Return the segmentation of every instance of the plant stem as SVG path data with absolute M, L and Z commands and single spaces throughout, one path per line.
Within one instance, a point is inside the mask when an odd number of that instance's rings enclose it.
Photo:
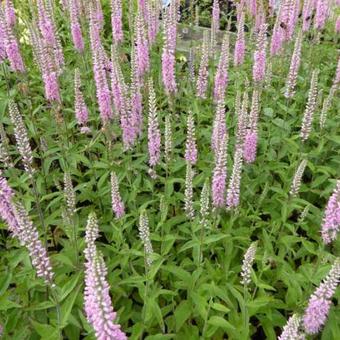
M 249 331 L 248 318 L 247 301 L 247 290 L 245 285 L 243 285 L 244 304 L 244 329 L 246 333 L 245 334 L 245 338 L 248 338 Z
M 72 226 L 73 236 L 73 240 L 76 256 L 76 266 L 79 270 L 79 250 L 77 236 L 77 225 L 76 225 L 74 216 L 71 216 Z
M 31 183 L 32 191 L 33 194 L 36 200 L 36 208 L 37 208 L 40 221 L 44 234 L 44 241 L 45 247 L 47 250 L 47 227 L 45 223 L 43 214 L 40 202 L 41 197 L 37 189 L 36 183 L 34 180 L 32 170 L 30 174 L 29 173 Z
M 203 249 L 204 233 L 205 235 L 204 230 L 204 224 L 201 223 L 200 241 L 199 254 L 199 263 L 200 265 L 203 261 Z
M 61 324 L 61 309 L 60 305 L 59 300 L 55 291 L 52 288 L 51 293 L 51 294 L 53 298 L 56 305 L 55 304 L 56 309 L 57 321 L 57 326 L 58 330 L 60 330 Z

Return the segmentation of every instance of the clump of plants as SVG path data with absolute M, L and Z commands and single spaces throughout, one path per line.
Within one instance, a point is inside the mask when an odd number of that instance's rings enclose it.
M 339 305 L 340 245 L 338 235 L 340 227 L 339 114 L 340 61 L 338 46 L 340 30 L 340 5 L 338 1 L 308 0 L 208 2 L 141 0 L 98 0 L 28 1 L 4 0 L 0 6 L 0 161 L 0 337 L 4 339 L 236 339 L 338 339 L 340 335 Z M 187 56 L 177 50 L 182 38 L 178 28 L 181 21 L 181 27 L 205 25 L 194 34 Z

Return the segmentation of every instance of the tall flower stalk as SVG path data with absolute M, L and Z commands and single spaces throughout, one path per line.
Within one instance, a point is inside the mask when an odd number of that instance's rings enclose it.
M 19 44 L 13 31 L 13 29 L 9 23 L 7 22 L 5 14 L 3 10 L 2 6 L 0 6 L 0 34 L 2 49 L 3 49 L 1 58 L 3 59 L 7 57 L 9 61 L 11 69 L 16 72 L 21 72 L 21 73 L 25 72 L 25 68 L 23 60 L 20 51 Z
M 76 196 L 74 188 L 72 183 L 72 179 L 70 173 L 65 171 L 64 176 L 64 195 L 66 203 L 66 216 L 67 221 L 72 227 L 72 240 L 76 258 L 77 266 L 79 263 L 79 258 L 78 237 L 78 232 L 74 217 L 75 217 L 76 209 Z
M 145 210 L 143 210 L 140 215 L 138 228 L 139 230 L 139 236 L 143 244 L 145 257 L 146 270 L 150 267 L 153 261 L 152 260 L 153 249 L 150 237 L 149 222 L 149 220 L 147 214 Z
M 249 247 L 244 255 L 241 273 L 242 280 L 241 278 L 241 284 L 243 284 L 246 288 L 251 282 L 251 270 L 254 262 L 257 249 L 257 242 L 253 242 Z
M 210 180 L 206 179 L 203 186 L 201 193 L 200 202 L 200 229 L 201 227 L 200 234 L 200 252 L 199 250 L 200 257 L 199 261 L 200 263 L 203 259 L 203 245 L 205 230 L 208 226 L 208 219 L 210 211 L 210 192 L 209 181 Z
M 143 122 L 142 110 L 143 110 L 141 87 L 142 85 L 137 72 L 137 67 L 135 58 L 135 54 L 132 50 L 131 73 L 131 80 L 130 91 L 128 100 L 129 100 L 130 117 L 131 125 L 133 126 L 135 134 L 135 139 L 141 134 Z
M 237 120 L 236 141 L 236 148 L 242 149 L 244 145 L 246 133 L 248 118 L 248 104 L 249 98 L 247 90 L 245 90 L 243 94 L 243 96 L 242 105 L 240 102 L 240 98 L 237 98 L 239 96 L 236 96 L 236 107 Z M 257 118 L 255 114 L 257 112 L 253 111 L 254 115 L 254 117 L 257 121 Z M 254 118 L 254 122 L 255 124 L 255 120 Z M 249 120 L 252 121 L 253 119 Z M 256 98 L 255 96 L 254 99 Z
M 149 47 L 147 33 L 146 29 L 145 20 L 141 12 L 140 7 L 135 20 L 135 39 L 136 51 L 135 49 L 136 57 L 137 69 L 138 75 L 142 78 L 147 71 L 148 71 L 150 62 L 149 57 Z
M 225 206 L 226 181 L 227 179 L 227 153 L 228 137 L 226 132 L 220 137 L 222 138 L 219 143 L 218 148 L 217 156 L 215 158 L 215 166 L 213 171 L 211 188 L 212 192 L 212 205 L 216 208 L 221 208 Z
M 191 163 L 190 162 L 186 162 L 186 168 L 185 189 L 185 212 L 188 219 L 194 219 L 195 213 L 193 205 L 193 183 L 194 171 Z
M 305 336 L 301 328 L 302 321 L 302 317 L 296 314 L 293 314 L 289 319 L 283 329 L 282 333 L 278 338 L 278 340 L 305 340 Z
M 160 6 L 160 2 L 158 1 L 149 1 L 146 3 L 148 31 L 148 38 L 150 47 L 154 42 L 155 42 L 157 34 L 159 30 L 159 26 Z
M 303 322 L 305 330 L 307 334 L 317 334 L 325 323 L 326 323 L 330 308 L 332 303 L 331 300 L 339 283 L 340 279 L 340 259 L 337 258 L 330 271 L 327 276 L 320 285 L 315 291 L 310 298 L 306 309 L 303 318 Z
M 122 12 L 122 1 L 120 0 L 111 0 L 111 17 L 112 33 L 113 41 L 116 43 L 121 43 L 123 40 L 123 33 Z
M 165 118 L 165 123 L 164 142 L 164 147 L 165 159 L 167 163 L 167 165 L 170 163 L 172 154 L 173 144 L 171 119 L 170 115 L 167 115 Z
M 55 66 L 58 74 L 60 74 L 64 65 L 64 58 L 61 44 L 59 36 L 58 36 L 53 16 L 53 10 L 51 6 L 52 5 L 49 1 L 45 2 L 44 0 L 37 0 L 38 20 L 38 26 L 43 39 L 44 45 L 48 46 L 53 53 L 55 62 Z
M 312 74 L 309 93 L 308 95 L 308 99 L 306 107 L 303 118 L 300 134 L 302 141 L 305 142 L 308 138 L 310 134 L 312 128 L 312 124 L 315 111 L 317 107 L 318 87 L 318 78 L 319 70 L 314 70 Z
M 7 23 L 10 27 L 14 27 L 16 23 L 16 16 L 14 7 L 13 2 L 12 0 L 5 0 L 4 7 L 5 5 L 5 14 Z
M 314 28 L 319 30 L 323 29 L 325 25 L 329 14 L 329 10 L 330 2 L 327 0 L 316 0 L 316 9 L 314 21 Z
M 234 55 L 234 65 L 237 66 L 243 64 L 245 56 L 245 48 L 246 50 L 245 40 L 244 25 L 245 15 L 243 11 L 242 12 L 238 21 L 237 34 L 236 42 L 235 46 Z
M 198 155 L 197 154 L 197 150 L 195 132 L 195 126 L 193 114 L 190 110 L 188 116 L 187 121 L 187 136 L 185 153 L 185 157 L 186 161 L 191 163 L 192 165 L 196 164 Z
M 216 36 L 218 32 L 220 25 L 220 9 L 219 0 L 215 0 L 213 1 L 212 12 L 211 31 L 211 36 L 210 53 L 213 54 L 215 50 L 216 42 Z
M 252 100 L 251 111 L 248 118 L 248 127 L 246 131 L 245 136 L 243 150 L 244 158 L 245 162 L 249 163 L 253 163 L 256 158 L 257 145 L 258 135 L 258 128 L 259 110 L 260 112 L 259 103 L 260 92 L 255 88 L 253 91 Z
M 335 240 L 340 229 L 340 180 L 338 180 L 336 187 L 333 192 L 333 193 L 329 199 L 325 212 L 322 224 L 321 233 L 324 243 L 328 244 L 334 240 Z
M 213 151 L 215 155 L 216 156 L 218 152 L 220 144 L 223 139 L 225 134 L 227 134 L 226 119 L 226 112 L 225 107 L 224 98 L 222 98 L 218 100 L 213 124 L 213 128 L 211 140 L 211 146 Z
M 30 27 L 30 37 L 33 48 L 33 55 L 36 63 L 41 73 L 44 85 L 45 95 L 46 100 L 52 102 L 56 102 L 60 103 L 61 99 L 58 78 L 58 67 L 56 59 L 55 52 L 54 48 L 48 45 L 41 36 L 41 35 L 34 27 Z
M 302 26 L 302 30 L 305 32 L 309 30 L 311 25 L 312 20 L 312 16 L 315 5 L 315 0 L 305 0 L 303 5 L 302 16 L 303 23 Z
M 208 81 L 209 73 L 208 69 L 209 65 L 209 50 L 208 37 L 207 32 L 204 32 L 202 47 L 201 52 L 201 60 L 197 79 L 196 86 L 196 95 L 201 98 L 206 98 L 206 94 L 208 87 Z
M 22 159 L 24 166 L 25 170 L 30 177 L 32 177 L 34 170 L 32 166 L 33 164 L 33 156 L 26 127 L 16 104 L 11 100 L 9 103 L 9 108 L 10 118 L 12 123 L 14 127 L 14 134 L 16 139 L 17 147 Z
M 89 113 L 88 115 L 88 109 L 85 102 L 83 94 L 81 90 L 81 82 L 79 69 L 76 69 L 75 72 L 74 80 L 75 92 L 75 100 L 74 104 L 75 110 L 75 114 L 77 121 L 78 124 L 81 128 L 81 132 L 87 132 L 88 130 L 87 126 Z
M 222 44 L 220 57 L 218 66 L 214 81 L 214 98 L 215 102 L 217 102 L 223 98 L 224 100 L 224 97 L 228 82 L 229 55 L 229 33 L 227 32 L 224 37 Z
M 277 55 L 282 51 L 282 47 L 284 40 L 284 30 L 281 23 L 280 17 L 280 13 L 282 9 L 281 6 L 278 14 L 273 28 L 270 46 L 270 52 L 271 56 L 273 56 Z
M 124 332 L 120 329 L 120 325 L 116 323 L 116 313 L 113 309 L 111 299 L 109 293 L 110 288 L 106 278 L 107 274 L 107 268 L 104 261 L 102 253 L 98 251 L 95 242 L 99 235 L 98 221 L 95 214 L 91 213 L 88 218 L 86 229 L 86 234 L 85 239 L 86 247 L 84 251 L 85 259 L 85 281 L 84 304 L 86 316 L 88 321 L 95 331 L 97 339 L 107 339 L 126 340 L 127 338 Z
M 287 98 L 291 98 L 294 96 L 296 89 L 297 77 L 300 64 L 301 60 L 302 37 L 302 32 L 299 32 L 296 38 L 295 43 L 294 49 L 291 60 L 289 72 L 286 82 L 285 97 Z
M 36 268 L 37 276 L 43 279 L 47 285 L 54 287 L 53 278 L 54 275 L 46 249 L 43 245 L 39 238 L 38 232 L 37 230 L 31 221 L 26 211 L 22 205 L 15 201 L 14 192 L 9 186 L 6 179 L 0 176 L 0 216 L 7 224 L 12 235 L 20 241 L 21 245 L 26 247 L 28 249 L 32 262 L 33 267 Z
M 117 218 L 119 219 L 120 218 L 124 215 L 125 211 L 124 204 L 121 198 L 121 196 L 119 190 L 119 185 L 118 178 L 115 172 L 111 172 L 111 192 L 112 210 Z
M 267 30 L 267 24 L 261 24 L 259 32 L 257 38 L 257 43 L 253 58 L 254 59 L 253 68 L 253 80 L 256 82 L 260 82 L 264 80 L 265 79 L 266 69 L 266 56 L 267 36 L 266 38 Z
M 337 90 L 337 86 L 336 85 L 332 85 L 329 92 L 328 96 L 324 99 L 321 112 L 319 121 L 320 129 L 322 129 L 325 127 L 327 118 L 327 114 L 328 112 L 331 108 L 334 97 Z
M 96 17 L 95 7 L 90 6 L 90 37 L 92 57 L 93 70 L 96 87 L 96 93 L 101 119 L 104 126 L 113 118 L 113 113 L 111 103 L 111 96 L 106 73 L 105 68 L 105 61 L 103 52 L 105 53 L 102 46 L 100 36 L 100 32 L 98 26 L 98 20 Z
M 307 165 L 307 160 L 305 159 L 301 161 L 296 171 L 291 185 L 290 192 L 289 192 L 292 197 L 293 195 L 293 197 L 297 195 L 300 189 L 302 177 L 304 173 L 305 169 Z
M 113 103 L 115 108 L 116 113 L 119 117 L 122 131 L 122 135 L 124 150 L 130 149 L 133 145 L 137 136 L 137 128 L 135 120 L 135 116 L 132 116 L 131 112 L 132 108 L 131 107 L 132 103 L 129 102 L 128 97 L 128 88 L 125 82 L 121 68 L 119 64 L 117 53 L 114 45 L 112 45 L 111 54 L 111 87 Z
M 149 161 L 149 165 L 152 167 L 156 166 L 160 161 L 161 149 L 160 151 L 161 145 L 161 136 L 159 128 L 159 124 L 158 119 L 156 103 L 156 96 L 153 84 L 152 77 L 149 80 L 149 105 L 148 128 L 148 141 Z
M 171 95 L 177 91 L 177 86 L 175 76 L 175 55 L 177 32 L 177 17 L 176 8 L 177 10 L 176 0 L 172 0 L 169 7 L 165 10 L 164 17 L 164 42 L 162 54 L 162 78 L 166 93 Z
M 75 49 L 79 52 L 82 53 L 84 49 L 84 43 L 80 22 L 80 10 L 78 0 L 69 0 L 69 4 L 70 8 L 69 13 L 70 13 L 71 31 L 72 38 Z
M 236 208 L 239 204 L 240 200 L 240 192 L 241 176 L 243 161 L 243 152 L 241 148 L 236 148 L 234 156 L 234 162 L 231 176 L 228 187 L 227 194 L 227 201 L 226 199 L 228 209 Z

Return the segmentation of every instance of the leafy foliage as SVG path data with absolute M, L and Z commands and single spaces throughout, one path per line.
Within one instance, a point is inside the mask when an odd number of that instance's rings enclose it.
M 321 106 L 317 110 L 308 142 L 302 143 L 299 134 L 307 98 L 312 69 L 319 68 L 319 88 L 327 95 L 335 74 L 338 54 L 332 21 L 328 22 L 319 44 L 313 40 L 313 31 L 304 40 L 296 94 L 292 100 L 285 100 L 283 93 L 294 42 L 287 43 L 284 52 L 271 60 L 273 72 L 271 84 L 262 91 L 260 103 L 259 139 L 256 162 L 242 169 L 240 206 L 231 212 L 222 209 L 211 212 L 207 226 L 202 233 L 199 213 L 201 191 L 206 180 L 211 178 L 215 160 L 210 145 L 215 106 L 210 94 L 207 99 L 196 98 L 195 84 L 189 80 L 187 56 L 177 53 L 176 74 L 178 92 L 169 98 L 164 91 L 161 78 L 160 53 L 163 39 L 160 34 L 152 48 L 150 74 L 154 81 L 160 127 L 163 135 L 165 118 L 170 115 L 173 135 L 173 149 L 171 162 L 162 161 L 155 169 L 156 179 L 149 175 L 147 142 L 148 88 L 143 89 L 143 131 L 133 150 L 123 151 L 120 128 L 117 119 L 105 128 L 100 125 L 87 28 L 84 18 L 85 53 L 80 55 L 74 50 L 69 29 L 69 19 L 59 5 L 55 6 L 55 16 L 64 51 L 66 66 L 60 78 L 62 105 L 45 101 L 40 72 L 33 60 L 32 49 L 26 38 L 31 17 L 28 2 L 14 1 L 20 21 L 15 30 L 21 40 L 23 57 L 28 72 L 24 74 L 12 73 L 7 62 L 1 63 L 0 116 L 9 141 L 10 157 L 15 166 L 2 169 L 2 175 L 6 177 L 47 244 L 55 275 L 56 289 L 47 289 L 42 280 L 37 278 L 26 250 L 10 235 L 5 224 L 0 223 L 0 319 L 4 339 L 94 339 L 94 334 L 83 312 L 84 269 L 83 264 L 84 236 L 87 217 L 94 210 L 99 218 L 100 234 L 97 244 L 106 262 L 113 306 L 117 312 L 119 323 L 130 339 L 187 339 L 262 338 L 275 339 L 292 312 L 303 313 L 310 295 L 326 275 L 334 258 L 340 254 L 339 239 L 327 247 L 323 245 L 320 229 L 324 209 L 340 175 L 340 143 L 338 117 L 340 104 L 337 96 L 328 114 L 325 128 L 321 131 L 318 124 Z M 229 135 L 228 158 L 228 178 L 232 170 L 236 126 L 235 97 L 238 90 L 246 90 L 244 85 L 251 72 L 254 37 L 248 34 L 246 62 L 239 68 L 230 67 L 228 87 L 225 102 Z M 190 110 L 195 118 L 198 158 L 193 179 L 195 218 L 189 221 L 184 213 L 186 121 Z M 17 103 L 29 133 L 34 159 L 36 194 L 19 158 L 8 110 L 9 98 Z M 73 76 L 75 67 L 80 69 L 83 94 L 90 113 L 90 134 L 81 134 L 74 116 Z M 132 34 L 128 20 L 128 1 L 123 1 L 124 16 L 124 42 L 119 48 L 119 59 L 126 81 L 130 75 L 130 53 Z M 143 245 L 138 234 L 139 217 L 142 210 L 147 211 L 153 250 L 151 267 L 146 271 Z M 240 281 L 242 258 L 252 241 L 258 241 L 249 290 L 245 290 Z M 118 177 L 120 193 L 125 206 L 125 215 L 119 219 L 115 218 L 111 208 L 110 175 L 114 171 Z M 338 339 L 340 335 L 340 316 L 338 303 L 333 305 L 321 339 Z M 67 203 L 63 188 L 64 173 L 70 174 L 76 195 L 76 212 L 72 219 L 66 219 Z M 302 159 L 308 159 L 299 194 L 293 198 L 288 195 L 295 171 Z M 109 1 L 103 1 L 105 24 L 102 35 L 105 48 L 109 51 L 111 34 Z M 219 60 L 210 58 L 209 94 L 213 89 L 213 76 Z M 108 130 L 114 137 L 113 143 L 108 143 Z M 40 209 L 47 232 L 43 228 Z M 339 300 L 339 290 L 335 296 L 335 302 Z

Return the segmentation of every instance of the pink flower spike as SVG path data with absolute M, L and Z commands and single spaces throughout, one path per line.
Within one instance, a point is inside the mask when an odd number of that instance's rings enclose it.
M 115 172 L 111 172 L 111 193 L 112 205 L 112 209 L 115 215 L 118 219 L 122 217 L 125 213 L 124 204 L 121 198 L 121 196 L 119 192 L 119 185 L 118 178 Z
M 334 240 L 335 240 L 340 229 L 340 180 L 338 180 L 336 187 L 327 204 L 324 217 L 323 219 L 322 228 L 321 232 L 324 243 L 328 244 Z
M 122 4 L 121 0 L 111 0 L 111 18 L 112 32 L 113 40 L 115 43 L 119 43 L 123 41 L 123 34 L 122 13 Z
M 196 164 L 197 160 L 197 150 L 195 132 L 195 127 L 194 118 L 192 113 L 190 110 L 187 120 L 187 139 L 186 144 L 185 157 L 186 161 L 192 164 L 192 165 Z
M 243 64 L 245 55 L 245 43 L 244 26 L 244 22 L 245 16 L 243 11 L 240 16 L 240 20 L 238 22 L 237 36 L 236 41 L 234 55 L 234 65 L 237 66 Z
M 149 162 L 150 166 L 153 167 L 159 163 L 160 159 L 161 137 L 158 120 L 156 104 L 156 95 L 154 89 L 152 78 L 149 78 L 149 105 L 148 128 L 148 140 Z

